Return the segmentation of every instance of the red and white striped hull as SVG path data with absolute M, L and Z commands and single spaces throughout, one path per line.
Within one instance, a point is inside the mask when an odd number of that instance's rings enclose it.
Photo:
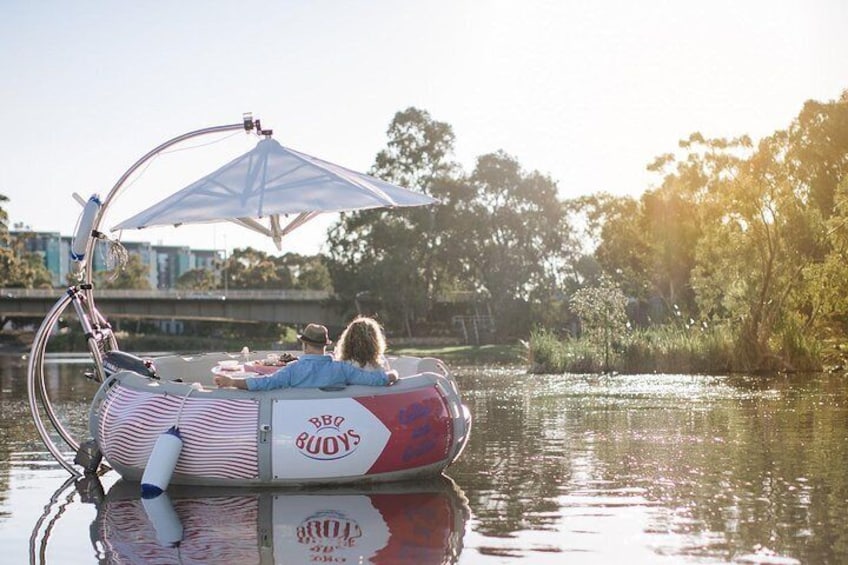
M 239 485 L 329 483 L 399 480 L 418 476 L 439 474 L 459 455 L 470 432 L 470 418 L 450 378 L 432 372 L 411 376 L 392 387 L 350 386 L 343 390 L 295 389 L 255 392 L 206 388 L 184 383 L 159 381 L 125 371 L 113 375 L 103 386 L 94 401 L 91 417 L 91 429 L 105 458 L 125 479 L 140 480 L 159 435 L 176 425 L 184 442 L 171 479 L 171 484 L 216 485 Z

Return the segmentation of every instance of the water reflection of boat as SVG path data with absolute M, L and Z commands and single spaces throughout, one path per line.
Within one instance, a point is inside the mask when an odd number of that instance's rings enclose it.
M 215 388 L 210 371 L 224 361 L 253 374 L 264 367 L 238 364 L 235 357 L 224 353 L 142 359 L 121 350 L 107 318 L 96 307 L 91 260 L 97 245 L 108 239 L 100 227 L 107 210 L 135 172 L 166 149 L 196 136 L 242 130 L 263 136 L 254 149 L 112 229 L 230 221 L 269 236 L 279 245 L 281 238 L 321 213 L 434 204 L 433 198 L 280 146 L 252 115 L 245 115 L 243 122 L 188 132 L 159 145 L 130 167 L 102 201 L 96 194 L 85 202 L 71 246 L 75 280 L 46 315 L 34 339 L 27 372 L 28 399 L 35 426 L 51 455 L 73 475 L 97 472 L 103 458 L 126 479 L 139 479 L 153 490 L 165 490 L 170 482 L 194 485 L 239 486 L 390 481 L 438 475 L 459 456 L 470 435 L 471 417 L 447 368 L 436 359 L 407 358 L 392 360 L 402 379 L 389 388 L 351 386 L 342 390 L 306 389 L 253 393 Z M 57 323 L 70 305 L 81 324 L 94 367 L 90 377 L 102 385 L 91 406 L 91 438 L 81 443 L 66 429 L 47 392 L 44 368 L 47 345 Z M 56 433 L 75 455 L 72 462 L 54 440 Z M 117 242 L 111 242 L 110 257 L 118 259 L 126 255 Z
M 91 532 L 93 546 L 103 553 L 97 557 L 107 562 L 114 563 L 413 563 L 425 565 L 456 563 L 461 552 L 465 525 L 469 512 L 465 496 L 451 480 L 442 478 L 415 483 L 403 482 L 356 487 L 337 487 L 308 490 L 289 490 L 175 486 L 154 499 L 142 499 L 137 484 L 120 481 L 115 484 L 101 502 Z

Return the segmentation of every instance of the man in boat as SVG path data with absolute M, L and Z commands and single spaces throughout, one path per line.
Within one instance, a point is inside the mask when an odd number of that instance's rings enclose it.
M 292 387 L 313 388 L 351 384 L 379 386 L 390 386 L 398 380 L 397 371 L 365 370 L 346 362 L 334 360 L 332 356 L 326 353 L 326 346 L 332 343 L 328 336 L 328 329 L 322 325 L 313 323 L 308 325 L 298 337 L 302 344 L 303 353 L 296 362 L 290 363 L 274 373 L 266 376 L 235 378 L 224 375 L 216 375 L 213 380 L 218 387 L 233 387 L 245 390 L 258 391 Z

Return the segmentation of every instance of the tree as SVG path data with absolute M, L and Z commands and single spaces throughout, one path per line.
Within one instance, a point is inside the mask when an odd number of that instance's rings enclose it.
M 701 234 L 700 220 L 697 214 L 692 212 L 697 204 L 679 191 L 670 190 L 665 185 L 662 189 L 644 192 L 641 201 L 643 212 L 640 223 L 648 246 L 647 263 L 650 283 L 655 295 L 661 298 L 666 308 L 666 312 L 682 312 L 687 316 L 697 316 L 697 309 L 691 284 L 691 272 L 694 267 L 696 246 Z
M 208 291 L 219 287 L 219 279 L 214 272 L 208 269 L 192 269 L 180 275 L 176 282 L 176 288 L 185 290 Z
M 330 269 L 335 290 L 352 304 L 356 296 L 366 292 L 383 306 L 387 321 L 409 333 L 416 320 L 429 318 L 436 296 L 447 291 L 470 291 L 477 296 L 487 296 L 505 333 L 529 330 L 531 303 L 539 312 L 551 297 L 562 295 L 561 286 L 577 249 L 553 180 L 537 172 L 524 173 L 516 159 L 501 151 L 480 157 L 473 173 L 467 177 L 451 159 L 454 137 L 449 125 L 432 120 L 427 112 L 411 108 L 397 114 L 389 128 L 388 149 L 379 153 L 373 173 L 388 181 L 405 184 L 438 198 L 441 204 L 431 207 L 347 214 L 330 232 Z
M 731 320 L 738 333 L 737 353 L 739 358 L 746 359 L 750 369 L 761 370 L 794 368 L 811 363 L 796 346 L 801 338 L 802 327 L 813 322 L 808 283 L 804 276 L 806 268 L 820 253 L 818 241 L 822 232 L 821 214 L 819 208 L 807 206 L 812 196 L 809 186 L 795 178 L 786 158 L 791 152 L 791 137 L 779 130 L 761 141 L 751 156 L 742 159 L 740 149 L 750 148 L 750 143 L 728 143 L 721 139 L 703 143 L 711 149 L 704 161 L 716 165 L 706 177 L 711 189 L 701 206 L 703 234 L 698 246 L 696 264 L 692 277 L 701 311 L 719 319 Z
M 810 287 L 818 291 L 811 293 L 817 310 L 829 321 L 843 327 L 848 326 L 848 178 L 844 178 L 835 192 L 833 213 L 826 223 L 824 236 L 829 247 L 828 252 L 822 262 L 808 265 L 805 274 L 809 282 Z
M 100 271 L 96 273 L 97 287 L 103 289 L 124 289 L 151 290 L 151 285 L 149 279 L 150 267 L 142 262 L 141 255 L 135 254 L 128 254 L 126 263 L 115 271 L 109 272 Z
M 403 111 L 396 113 L 387 130 L 388 143 L 386 148 L 378 153 L 371 173 L 383 179 L 407 187 L 416 188 L 429 193 L 434 181 L 441 177 L 452 177 L 457 166 L 452 160 L 455 138 L 451 126 L 447 123 L 433 120 L 428 112 L 411 106 Z
M 553 180 L 537 171 L 525 173 L 516 159 L 501 151 L 479 157 L 474 171 L 468 179 L 473 195 L 470 202 L 465 203 L 461 221 L 454 227 L 452 242 L 458 246 L 466 271 L 463 276 L 476 284 L 476 289 L 489 295 L 496 318 L 512 321 L 504 331 L 526 333 L 530 320 L 526 317 L 521 324 L 515 308 L 534 300 L 544 303 L 560 291 L 564 271 L 576 255 L 576 245 L 571 237 L 572 231 L 566 219 L 563 206 L 557 196 L 557 186 Z
M 24 244 L 27 238 L 25 235 L 12 236 L 8 228 L 8 216 L 6 211 L 0 206 L 0 287 L 23 288 L 50 288 L 52 284 L 52 278 L 44 263 L 43 257 L 36 253 L 28 252 L 25 248 Z M 0 203 L 7 202 L 8 198 L 0 193 Z
M 637 296 L 641 284 L 670 308 L 679 307 L 685 315 L 729 324 L 736 330 L 739 358 L 747 358 L 749 369 L 816 367 L 804 342 L 815 332 L 821 313 L 839 319 L 848 293 L 844 226 L 847 222 L 844 184 L 848 166 L 848 92 L 837 101 L 828 103 L 809 102 L 785 131 L 777 131 L 754 146 L 746 135 L 733 139 L 706 139 L 697 132 L 681 142 L 682 156 L 662 155 L 648 168 L 662 175 L 662 185 L 646 192 L 636 205 L 602 198 L 583 198 L 581 210 L 594 233 L 601 234 L 595 255 L 608 274 L 615 277 L 629 295 Z
M 575 292 L 571 300 L 571 306 L 582 322 L 584 333 L 591 343 L 603 350 L 605 371 L 610 369 L 610 357 L 613 341 L 621 341 L 625 333 L 627 320 L 626 309 L 627 299 L 619 287 L 608 278 L 603 277 L 597 286 L 591 287 L 585 287 Z
M 387 131 L 388 141 L 387 148 L 378 153 L 371 174 L 388 181 L 432 195 L 442 201 L 442 205 L 398 210 L 371 210 L 346 214 L 330 230 L 328 268 L 336 291 L 347 304 L 353 305 L 357 295 L 368 291 L 383 305 L 386 322 L 411 334 L 414 323 L 420 318 L 426 318 L 436 294 L 443 288 L 451 285 L 450 269 L 445 258 L 451 251 L 445 240 L 446 222 L 450 221 L 452 213 L 450 202 L 456 199 L 454 191 L 464 189 L 455 182 L 458 168 L 452 160 L 454 135 L 449 124 L 433 120 L 428 112 L 415 108 L 409 108 L 395 115 Z
M 295 253 L 286 253 L 280 259 L 281 263 L 287 267 L 293 278 L 293 287 L 297 289 L 312 290 L 321 290 L 332 291 L 332 283 L 326 263 L 326 259 L 320 255 L 316 255 L 308 256 Z
M 827 331 L 829 325 L 846 326 L 846 298 L 848 294 L 848 259 L 846 227 L 848 223 L 848 127 L 848 89 L 837 100 L 827 103 L 808 101 L 796 120 L 788 128 L 785 139 L 785 160 L 790 181 L 807 204 L 793 218 L 793 241 L 797 250 L 809 259 L 803 270 L 806 297 L 809 303 L 805 309 L 808 314 L 809 326 L 816 324 L 824 326 L 820 331 Z
M 569 215 L 581 218 L 581 222 L 585 227 L 586 236 L 595 248 L 590 252 L 602 269 L 604 274 L 617 283 L 627 295 L 643 301 L 647 300 L 652 296 L 651 257 L 651 246 L 644 227 L 644 208 L 641 201 L 630 197 L 618 197 L 604 193 L 600 193 L 572 200 L 566 203 Z M 590 287 L 598 283 L 597 277 L 585 281 L 581 279 L 577 284 L 587 283 Z
M 789 168 L 792 177 L 798 181 L 809 198 L 809 203 L 818 209 L 824 218 L 829 218 L 833 211 L 837 188 L 848 172 L 848 90 L 844 90 L 838 100 L 829 102 L 807 101 L 798 116 L 788 128 L 785 161 Z
M 281 256 L 274 256 L 248 247 L 243 249 L 235 249 L 224 265 L 222 276 L 227 277 L 227 286 L 231 289 L 294 289 L 333 290 L 325 258 L 317 255 L 307 256 L 294 253 L 287 253 Z
M 224 272 L 228 280 L 227 284 L 229 289 L 281 289 L 292 288 L 294 281 L 290 270 L 280 261 L 264 252 L 248 247 L 243 249 L 235 249 L 227 260 Z

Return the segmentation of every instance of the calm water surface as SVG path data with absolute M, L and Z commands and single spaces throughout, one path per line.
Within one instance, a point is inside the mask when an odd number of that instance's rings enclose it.
M 101 563 L 356 563 L 570 563 L 709 563 L 848 564 L 848 382 L 843 376 L 815 375 L 767 378 L 670 375 L 612 376 L 526 375 L 519 368 L 456 368 L 458 381 L 476 422 L 462 459 L 447 471 L 450 479 L 369 489 L 224 491 L 171 488 L 155 505 L 138 500 L 137 485 L 126 485 L 110 472 L 97 481 L 66 483 L 67 475 L 46 453 L 30 423 L 25 388 L 25 359 L 6 355 L 0 362 L 0 563 L 92 564 Z M 50 391 L 59 412 L 69 415 L 69 425 L 82 430 L 94 387 L 81 377 L 85 363 L 57 359 L 48 365 Z

